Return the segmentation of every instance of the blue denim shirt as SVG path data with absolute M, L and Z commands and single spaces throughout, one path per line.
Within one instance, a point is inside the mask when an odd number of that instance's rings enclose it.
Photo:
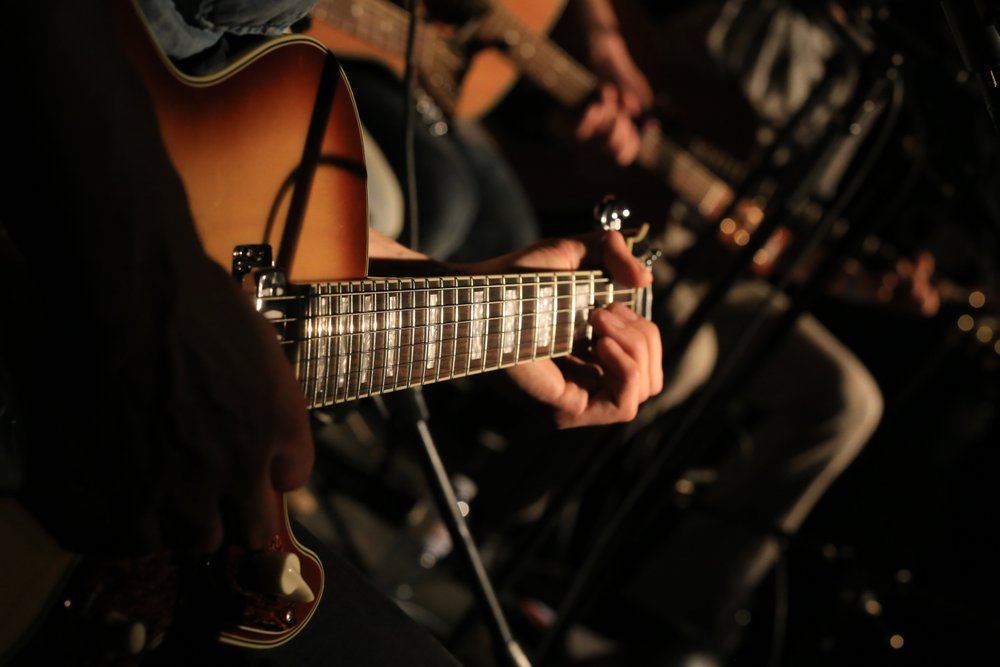
M 220 43 L 227 34 L 238 35 L 279 35 L 309 12 L 317 0 L 138 0 L 144 15 L 162 49 L 171 57 L 177 59 L 186 59 L 204 52 Z

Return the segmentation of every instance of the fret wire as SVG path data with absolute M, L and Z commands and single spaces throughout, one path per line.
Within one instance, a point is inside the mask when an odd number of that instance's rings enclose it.
M 383 371 L 379 383 L 379 392 L 384 391 L 386 382 L 386 375 L 384 371 L 389 365 L 389 355 L 388 351 L 389 345 L 389 330 L 390 324 L 388 286 L 388 281 L 380 281 L 385 287 L 380 295 L 383 304 L 382 311 L 382 325 L 381 329 L 383 341 L 382 361 Z M 377 319 L 378 314 L 374 315 Z
M 518 291 L 518 300 L 517 307 L 518 317 L 517 323 L 514 364 L 518 363 L 520 355 L 520 348 L 522 339 L 524 306 L 523 279 L 519 278 L 517 287 Z
M 473 344 L 472 344 L 475 327 L 472 321 L 472 316 L 474 312 L 473 300 L 474 288 L 474 280 L 467 277 L 468 284 L 467 288 L 469 297 L 466 306 L 468 309 L 468 342 L 467 347 L 468 351 L 467 356 L 466 375 L 470 374 L 471 368 Z
M 550 345 L 549 356 L 554 355 L 556 342 L 558 335 L 558 300 L 559 296 L 557 287 L 553 287 L 553 302 L 552 309 L 553 313 L 552 318 L 552 329 L 550 337 Z
M 330 342 L 331 346 L 330 351 L 331 357 L 330 361 L 331 385 L 329 390 L 332 395 L 332 400 L 336 401 L 338 389 L 337 380 L 339 373 L 340 348 L 342 344 L 338 336 L 338 340 Z M 338 302 L 332 298 L 319 299 L 328 302 L 323 306 L 329 314 L 330 320 L 329 333 L 332 338 L 340 332 L 340 322 Z M 319 291 L 324 294 L 331 295 L 338 291 L 336 285 L 327 284 L 321 287 Z
M 503 364 L 503 352 L 504 342 L 507 327 L 506 304 L 506 291 L 505 286 L 506 282 L 506 278 L 500 278 L 498 288 L 503 296 L 499 302 L 500 314 L 500 332 L 497 359 L 497 369 L 501 368 Z
M 352 291 L 348 297 L 348 302 L 350 305 L 350 312 L 346 315 L 348 324 L 347 329 L 347 342 L 346 371 L 344 375 L 345 391 L 346 396 L 352 399 L 357 397 L 351 395 L 350 380 L 354 357 L 354 301 L 355 295 Z
M 357 367 L 357 380 L 353 394 L 355 399 L 359 397 L 361 386 L 363 351 L 362 329 L 363 307 L 363 295 L 360 291 L 352 294 L 351 298 L 352 302 L 352 307 L 351 320 L 352 324 L 351 345 L 351 356 L 349 364 L 352 364 Z M 349 370 L 347 377 L 349 386 L 350 386 L 351 371 Z M 357 351 L 355 351 L 355 340 L 357 340 Z
M 571 289 L 571 296 L 573 307 L 571 308 L 570 321 L 570 328 L 569 335 L 571 338 L 575 335 L 576 329 L 576 299 L 577 287 L 575 278 L 574 278 Z
M 412 379 L 413 362 L 415 350 L 415 345 L 416 325 L 415 325 L 417 310 L 413 307 L 407 309 L 410 315 L 411 325 L 409 333 L 411 337 L 410 356 L 406 378 L 404 386 L 410 386 Z M 414 302 L 419 292 L 415 291 L 410 294 Z M 414 279 L 409 282 L 415 286 L 416 282 Z
M 482 281 L 483 288 L 480 292 L 482 302 L 477 310 L 479 314 L 477 326 L 479 333 L 477 344 L 480 357 L 480 368 L 478 372 L 482 372 L 486 370 L 486 361 L 490 352 L 489 348 L 491 335 L 490 331 L 491 327 L 491 310 L 493 306 L 493 302 L 492 293 L 490 287 L 492 280 L 485 277 Z
M 367 346 L 367 357 L 370 364 L 370 369 L 365 369 L 366 375 L 366 385 L 369 396 L 373 388 L 374 378 L 374 370 L 376 363 L 375 355 L 377 351 L 376 339 L 377 331 L 377 323 L 375 319 L 375 300 L 378 293 L 376 290 L 377 284 L 368 281 L 369 292 L 363 297 L 367 305 L 363 314 L 364 324 L 363 322 L 364 339 L 362 348 L 363 360 L 365 347 Z
M 428 327 L 427 329 L 428 315 L 427 306 L 429 299 L 429 289 L 423 291 L 423 306 L 414 311 L 423 315 L 422 335 L 423 339 L 422 351 L 422 356 L 419 361 L 419 371 L 418 384 L 426 384 L 426 367 L 429 341 L 428 340 Z M 430 280 L 426 280 L 427 284 L 430 284 Z
M 309 401 L 311 389 L 310 383 L 315 375 L 312 366 L 314 362 L 313 349 L 315 345 L 312 335 L 307 337 L 305 344 L 301 349 L 301 356 L 305 358 L 301 369 L 302 377 L 306 380 L 303 387 L 304 395 Z M 308 327 L 311 326 L 312 316 L 304 320 L 304 324 L 302 328 L 303 334 L 307 336 Z M 312 302 L 306 305 L 311 308 Z
M 377 282 L 366 283 L 370 289 L 369 293 L 366 296 L 371 307 L 369 311 L 364 314 L 367 321 L 367 330 L 365 334 L 369 347 L 369 357 L 371 364 L 371 370 L 368 375 L 368 380 L 367 385 L 370 393 L 374 387 L 374 370 L 376 362 L 375 357 L 377 350 L 376 338 L 377 334 L 377 323 L 375 311 L 376 305 L 376 298 L 379 293 L 377 290 Z
M 370 295 L 371 310 L 368 315 L 369 319 L 369 326 L 371 369 L 369 373 L 368 384 L 369 395 L 375 391 L 376 382 L 375 367 L 380 365 L 377 356 L 379 352 L 378 343 L 378 339 L 381 329 L 378 318 L 379 302 L 379 298 L 383 296 L 385 291 L 378 289 L 379 280 L 371 283 L 372 291 Z
M 402 349 L 404 331 L 400 328 L 396 341 L 397 350 L 395 356 L 397 366 L 394 378 L 394 388 L 398 388 L 402 369 Z M 405 322 L 405 317 L 406 313 L 402 289 L 399 289 L 397 305 L 399 311 L 397 327 L 402 327 Z M 402 280 L 395 280 L 398 286 L 402 286 Z
M 341 284 L 339 289 L 338 308 L 338 326 L 339 338 L 337 368 L 338 395 L 343 391 L 343 400 L 349 400 L 350 343 L 350 329 L 351 289 L 349 284 Z
M 452 307 L 452 333 L 453 345 L 452 349 L 453 353 L 450 373 L 450 377 L 455 377 L 458 345 L 458 328 L 459 324 L 458 301 L 460 278 L 451 278 L 455 284 L 453 294 L 455 297 Z
M 596 290 L 596 286 L 591 275 L 590 280 L 588 296 L 588 307 L 591 311 L 595 308 Z M 593 330 L 588 317 L 588 321 L 585 328 L 586 334 L 586 338 L 589 340 L 593 340 Z
M 433 366 L 432 378 L 436 378 L 436 371 L 439 367 L 438 360 L 443 352 L 435 338 L 440 336 L 440 330 L 439 325 L 435 323 L 439 310 L 437 305 L 432 305 L 432 301 L 439 301 L 438 294 L 439 288 L 432 288 L 427 295 L 428 300 L 426 316 L 427 328 L 427 336 L 430 344 L 425 351 L 425 356 L 423 372 L 423 380 L 425 384 L 435 381 L 427 379 L 428 372 Z M 430 279 L 430 284 L 439 284 L 439 279 Z
M 339 336 L 336 378 L 338 396 L 342 395 L 344 401 L 349 398 L 350 336 L 350 327 L 351 293 L 352 289 L 349 283 L 341 283 L 337 289 L 338 332 Z
M 332 354 L 333 341 L 329 340 L 324 343 L 323 348 L 327 357 L 326 376 L 323 381 L 323 400 L 324 404 L 329 404 L 330 380 L 331 375 L 329 365 Z M 325 319 L 328 331 L 332 328 L 332 316 L 330 312 L 331 303 L 322 304 L 322 299 L 319 307 L 319 311 Z M 319 293 L 323 293 L 328 288 L 321 288 Z
M 540 279 L 538 275 L 534 275 L 534 293 L 535 301 L 533 310 L 534 314 L 532 322 L 533 329 L 532 336 L 532 348 L 531 361 L 537 360 L 538 333 L 539 314 L 539 305 L 541 302 L 541 294 Z
M 438 298 L 439 304 L 436 311 L 437 327 L 438 336 L 441 340 L 438 344 L 437 350 L 439 351 L 438 357 L 435 368 L 435 381 L 439 381 L 441 365 L 440 361 L 444 354 L 444 300 L 444 279 L 440 279 L 441 286 Z
M 446 296 L 455 292 L 449 288 L 447 292 L 445 285 L 451 278 L 442 278 L 442 289 L 440 298 L 441 302 L 441 359 L 439 359 L 436 378 L 440 381 L 442 378 L 447 379 L 452 376 L 449 373 L 449 369 L 445 368 L 442 377 L 442 369 L 444 366 L 441 361 L 447 358 L 446 353 L 446 344 L 448 339 L 454 336 L 448 336 L 446 331 L 449 325 L 449 307 Z M 450 352 L 452 355 L 456 352 L 453 346 Z

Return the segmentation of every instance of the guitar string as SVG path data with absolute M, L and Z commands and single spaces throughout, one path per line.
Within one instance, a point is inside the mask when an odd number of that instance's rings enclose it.
M 533 47 L 526 56 L 523 50 L 511 49 L 511 56 L 520 62 L 538 84 L 549 88 L 557 98 L 565 98 L 570 104 L 577 104 L 596 92 L 599 82 L 598 78 L 574 60 L 559 46 L 540 38 L 524 26 L 511 14 L 498 11 L 496 17 L 502 28 L 501 32 L 511 30 L 518 32 L 521 40 L 530 39 Z M 656 135 L 654 150 L 656 161 L 671 179 L 673 185 L 688 196 L 689 202 L 698 205 L 716 188 L 724 185 L 727 190 L 731 190 L 726 182 L 715 175 L 692 155 L 661 135 Z M 557 62 L 566 70 L 561 76 L 557 68 Z M 560 89 L 566 95 L 559 95 Z
M 468 324 L 496 322 L 518 317 L 517 315 L 501 314 L 495 315 L 488 315 L 484 317 L 470 317 L 466 319 L 453 319 L 431 324 L 423 323 L 404 324 L 392 327 L 382 327 L 368 331 L 351 331 L 324 333 L 313 335 L 307 335 L 299 340 L 282 340 L 282 344 L 292 344 L 332 337 L 355 335 L 373 335 L 387 330 L 401 332 L 425 328 L 429 326 L 462 325 Z M 368 311 L 339 314 L 335 313 L 309 316 L 301 319 L 305 321 L 317 320 L 325 318 L 350 317 L 369 315 L 380 315 L 390 313 L 403 313 L 410 312 L 416 314 L 417 310 L 391 310 L 377 311 Z M 592 308 L 588 307 L 570 308 L 546 309 L 526 313 L 520 318 L 545 316 L 551 317 L 583 310 L 599 310 L 601 306 Z M 296 318 L 268 320 L 274 324 L 298 322 Z M 449 308 L 458 306 L 445 305 L 441 306 L 419 307 L 419 310 L 427 310 L 431 308 Z M 625 300 L 615 302 L 630 306 L 635 303 L 631 301 Z M 513 301 L 505 303 L 516 303 Z M 494 302 L 497 304 L 505 302 Z
M 310 342 L 317 343 L 329 353 L 321 355 L 307 355 L 307 361 L 344 357 L 342 340 L 349 336 L 348 346 L 353 347 L 353 337 L 360 338 L 360 352 L 348 351 L 346 356 L 355 357 L 377 354 L 394 350 L 405 352 L 407 348 L 416 347 L 442 346 L 442 350 L 450 344 L 453 352 L 464 347 L 471 350 L 471 325 L 467 336 L 458 332 L 467 325 L 482 323 L 488 327 L 489 322 L 505 322 L 516 317 L 523 323 L 526 318 L 515 315 L 500 315 L 493 317 L 425 323 L 413 323 L 398 327 L 375 328 L 369 331 L 337 332 L 308 336 L 300 341 L 282 341 L 286 344 L 296 344 Z M 551 346 L 561 336 L 559 329 L 566 329 L 567 320 L 560 321 L 557 316 L 578 310 L 559 309 L 552 311 L 544 310 L 526 315 L 535 319 L 531 326 L 518 327 L 520 332 L 532 332 L 532 338 L 518 343 L 514 351 L 500 351 L 501 355 L 514 354 L 519 358 L 522 352 L 526 350 L 537 357 L 538 348 Z M 479 334 L 475 338 L 485 341 L 484 354 L 489 354 L 494 351 L 489 349 L 491 340 L 503 340 L 502 335 Z M 444 335 L 430 336 L 430 327 L 438 327 Z M 394 334 L 395 343 L 390 344 L 383 334 L 387 332 Z M 368 348 L 363 348 L 366 339 L 372 342 Z M 453 336 L 444 333 L 450 326 Z M 380 345 L 380 337 L 386 340 L 385 345 Z M 421 332 L 425 334 L 418 340 L 417 334 Z M 334 341 L 337 352 L 332 351 Z M 441 359 L 447 359 L 446 355 L 439 355 Z M 548 329 L 546 336 L 540 334 Z M 572 336 L 576 331 L 568 331 Z M 552 318 L 551 326 L 548 318 Z
M 490 340 L 498 340 L 497 335 L 485 334 L 481 368 L 472 369 L 471 362 L 475 357 L 472 353 L 471 338 L 459 335 L 460 326 L 482 321 L 489 331 L 488 321 L 505 320 L 515 316 L 501 314 L 495 317 L 479 318 L 419 324 L 415 322 L 416 310 L 410 318 L 413 324 L 398 328 L 314 336 L 305 340 L 316 342 L 328 352 L 321 357 L 308 360 L 306 367 L 315 370 L 301 379 L 307 399 L 315 405 L 326 405 L 400 389 L 400 379 L 404 380 L 406 387 L 432 383 L 442 379 L 441 369 L 451 363 L 452 371 L 444 373 L 444 379 L 456 377 L 454 370 L 460 358 L 465 357 L 468 361 L 464 375 L 469 375 L 531 361 L 538 358 L 539 348 L 551 350 L 544 357 L 562 356 L 571 352 L 573 345 L 566 335 L 573 336 L 575 331 L 559 334 L 558 314 L 579 311 L 556 308 L 552 311 L 545 309 L 527 314 L 536 320 L 533 327 L 522 328 L 537 333 L 547 327 L 547 321 L 550 316 L 554 319 L 550 343 L 546 345 L 543 338 L 533 339 L 508 351 L 496 348 L 490 349 Z M 443 354 L 436 355 L 432 365 L 436 366 L 434 378 L 427 379 L 426 357 L 414 363 L 414 352 L 418 349 L 425 351 L 432 346 L 439 346 Z M 380 333 L 392 331 L 398 339 L 408 338 L 408 342 L 391 345 L 379 346 Z M 440 327 L 443 333 L 450 324 L 454 336 L 429 336 L 430 326 Z M 351 336 L 347 346 L 354 348 L 353 336 L 358 336 L 360 352 L 349 350 L 343 354 L 343 336 Z M 361 315 L 363 327 L 364 314 L 377 314 L 373 310 L 341 314 L 319 315 L 325 318 Z M 387 363 L 391 349 L 402 357 L 406 356 L 409 347 L 409 361 Z M 417 306 L 421 310 L 454 307 L 457 315 L 458 304 L 443 304 L 439 306 Z M 532 298 L 490 302 L 495 305 L 538 300 Z M 388 293 L 368 291 L 350 294 L 362 296 Z M 521 287 L 538 285 L 534 282 L 507 284 Z M 637 289 L 620 291 L 635 298 Z M 359 368 L 352 372 L 349 365 L 356 360 Z M 347 373 L 341 371 L 341 363 L 347 361 Z M 440 292 L 441 288 L 426 288 L 422 291 Z M 371 347 L 364 349 L 364 340 L 371 340 Z M 425 336 L 417 341 L 417 333 L 423 330 Z M 630 306 L 633 300 L 627 299 L 620 302 Z M 370 382 L 362 382 L 362 375 L 369 376 Z M 570 294 L 555 298 L 572 298 L 577 295 Z M 361 363 L 367 355 L 372 364 Z M 356 385 L 356 391 L 351 391 L 351 384 Z M 323 297 L 346 296 L 330 294 Z M 391 376 L 391 386 L 385 387 Z
M 307 390 L 318 382 L 323 382 L 328 394 L 331 387 L 337 393 L 341 387 L 348 388 L 358 378 L 357 384 L 375 386 L 378 382 L 360 383 L 360 376 L 373 376 L 377 374 L 386 381 L 392 378 L 398 383 L 399 378 L 413 378 L 415 373 L 420 375 L 422 383 L 426 383 L 426 367 L 423 359 L 385 363 L 386 354 L 376 354 L 387 349 L 380 348 L 370 353 L 373 359 L 380 356 L 378 362 L 366 367 L 340 372 L 338 361 L 347 357 L 340 353 L 314 358 L 312 366 L 316 371 L 300 378 L 308 395 L 315 392 Z M 572 340 L 561 340 L 559 346 L 542 356 L 534 355 L 535 347 L 522 345 L 517 350 L 503 351 L 498 349 L 486 350 L 482 356 L 485 361 L 483 368 L 470 368 L 458 371 L 438 373 L 434 377 L 446 379 L 458 376 L 472 375 L 517 364 L 566 355 L 572 353 Z M 456 344 L 451 346 L 448 353 L 435 356 L 433 367 L 445 368 L 463 358 L 474 359 L 468 348 Z M 405 352 L 407 348 L 419 349 L 424 343 L 414 343 L 389 349 Z M 387 373 L 387 369 L 394 369 L 393 373 Z

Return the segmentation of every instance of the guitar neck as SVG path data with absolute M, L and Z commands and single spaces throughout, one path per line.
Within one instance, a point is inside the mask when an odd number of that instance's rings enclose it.
M 262 312 L 278 326 L 280 340 L 288 349 L 309 405 L 313 408 L 499 369 L 530 361 L 569 355 L 578 341 L 590 339 L 590 312 L 618 300 L 648 317 L 648 289 L 618 289 L 598 271 L 561 273 L 362 280 L 302 286 L 300 295 L 290 292 L 261 298 Z
M 338 27 L 395 55 L 401 56 L 405 55 L 409 16 L 404 10 L 388 2 L 373 0 L 352 0 L 348 3 L 341 0 L 319 0 L 312 10 L 312 17 Z M 418 24 L 418 34 L 422 32 Z
M 478 34 L 484 41 L 500 45 L 528 79 L 569 109 L 579 107 L 598 93 L 599 79 L 548 38 L 529 30 L 513 15 L 502 8 L 494 5 L 493 9 L 481 19 L 478 25 Z M 642 141 L 637 161 L 643 166 L 664 178 L 668 184 L 687 203 L 697 208 L 700 214 L 708 220 L 717 219 L 733 199 L 733 193 L 728 184 L 713 173 L 690 153 L 663 136 L 655 124 L 649 124 L 642 130 Z
M 386 0 L 319 0 L 312 11 L 312 18 L 336 28 L 367 44 L 375 52 L 370 54 L 378 59 L 395 59 L 404 68 L 410 18 L 406 11 Z M 457 77 L 464 67 L 463 59 L 437 33 L 433 27 L 423 22 L 417 22 L 414 35 L 414 54 L 416 72 L 422 86 L 447 114 L 454 113 L 459 94 L 459 83 Z

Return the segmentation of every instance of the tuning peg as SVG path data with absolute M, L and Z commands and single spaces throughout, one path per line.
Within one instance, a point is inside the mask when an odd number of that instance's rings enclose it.
M 657 248 L 647 247 L 649 248 L 644 248 L 639 257 L 646 267 L 649 268 L 664 255 L 661 250 Z
M 606 231 L 620 231 L 624 223 L 630 216 L 631 212 L 627 204 L 611 195 L 607 195 L 594 207 L 594 219 L 596 224 L 602 229 Z
M 294 553 L 278 551 L 266 551 L 248 555 L 245 563 L 252 587 L 262 593 L 273 595 L 295 602 L 305 603 L 315 600 L 315 595 L 301 574 L 301 565 L 298 556 Z

